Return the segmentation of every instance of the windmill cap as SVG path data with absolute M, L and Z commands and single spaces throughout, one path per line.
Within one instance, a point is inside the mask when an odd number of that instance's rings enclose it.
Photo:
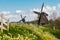
M 46 14 L 44 15 L 48 16 L 48 14 L 44 12 L 41 12 L 41 14 Z

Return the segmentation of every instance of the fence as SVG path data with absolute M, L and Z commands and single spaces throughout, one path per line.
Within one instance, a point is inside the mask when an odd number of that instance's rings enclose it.
M 4 15 L 2 14 L 0 14 L 0 28 L 2 33 L 4 29 L 5 30 L 9 30 L 9 19 L 4 18 Z M 4 22 L 5 19 L 7 22 Z M 6 27 L 3 26 L 6 25 Z

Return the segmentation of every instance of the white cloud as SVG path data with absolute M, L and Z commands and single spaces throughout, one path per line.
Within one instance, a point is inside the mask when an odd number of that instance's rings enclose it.
M 44 7 L 43 11 L 46 12 L 51 12 L 56 11 L 56 6 L 47 6 L 45 7 Z
M 51 8 L 55 11 L 56 10 L 56 6 L 54 6 Z
M 18 15 L 11 15 L 13 14 L 4 16 L 5 19 L 9 19 L 11 21 L 9 22 L 13 22 L 16 21 L 14 22 L 21 20 L 20 16 Z
M 9 14 L 11 12 L 9 11 L 1 11 L 0 14 Z
M 6 18 L 17 18 L 19 16 L 17 15 L 11 15 L 13 14 L 4 16 Z
M 58 4 L 57 7 L 60 8 L 60 4 Z
M 52 7 L 48 6 L 46 6 L 46 10 L 48 11 L 52 10 Z
M 37 8 L 33 8 L 32 10 L 31 8 L 31 11 L 35 11 L 40 12 L 41 9 Z
M 24 11 L 22 10 L 16 10 L 16 13 L 24 13 Z
M 53 11 L 56 10 L 56 6 L 51 6 L 53 7 L 49 6 L 45 6 L 47 7 L 43 7 L 43 12 Z M 34 8 L 32 9 L 31 10 L 31 11 L 35 11 L 40 12 L 41 10 L 41 8 Z

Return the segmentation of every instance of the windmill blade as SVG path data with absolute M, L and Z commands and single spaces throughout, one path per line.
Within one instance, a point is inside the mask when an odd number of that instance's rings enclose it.
M 41 12 L 42 12 L 44 6 L 44 2 L 42 5 Z
M 41 12 L 33 11 L 35 13 L 39 15 L 40 13 Z
M 26 18 L 26 16 L 23 17 Z
M 22 19 L 22 15 L 20 15 L 21 17 Z

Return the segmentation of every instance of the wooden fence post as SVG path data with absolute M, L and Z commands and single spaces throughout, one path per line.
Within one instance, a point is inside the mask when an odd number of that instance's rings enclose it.
M 1 20 L 0 18 L 1 22 L 1 31 L 2 33 L 4 28 L 5 30 L 5 27 L 3 25 L 5 24 L 7 26 L 6 30 L 7 29 L 8 32 L 9 30 L 9 18 L 8 20 L 4 18 L 3 14 L 0 14 Z M 7 20 L 7 23 L 4 23 L 3 20 L 3 19 Z
M 1 32 L 3 32 L 3 14 L 1 14 Z
M 7 29 L 9 32 L 9 18 L 7 21 Z

